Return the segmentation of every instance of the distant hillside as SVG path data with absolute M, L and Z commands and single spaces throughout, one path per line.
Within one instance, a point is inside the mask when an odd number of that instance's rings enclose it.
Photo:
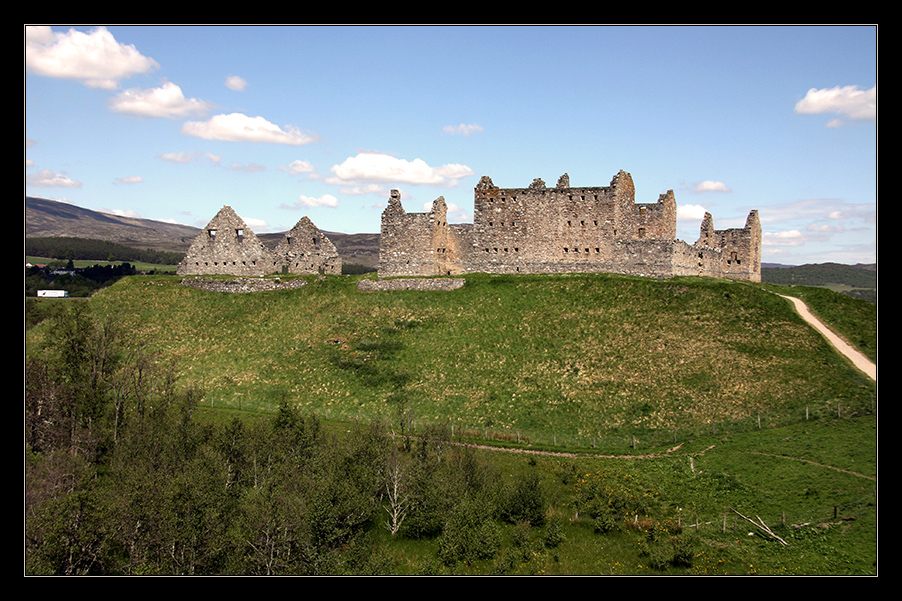
M 834 263 L 825 263 L 821 264 L 809 264 L 798 266 L 762 266 L 762 282 L 781 285 L 828 287 L 851 296 L 876 303 L 877 277 L 877 264 L 865 264 L 849 265 Z
M 66 237 L 102 240 L 136 248 L 149 249 L 184 253 L 200 230 L 193 227 L 150 220 L 117 216 L 82 208 L 66 203 L 32 197 L 25 197 L 25 238 L 40 237 Z
M 368 268 L 375 269 L 378 263 L 379 247 L 379 234 L 347 234 L 336 232 L 325 231 L 323 232 L 335 246 L 341 256 L 343 263 L 360 265 Z M 270 233 L 257 234 L 258 238 L 268 247 L 272 249 L 283 239 L 284 232 Z
M 185 253 L 199 232 L 199 228 L 144 219 L 123 217 L 86 209 L 66 203 L 34 197 L 26 197 L 25 208 L 25 238 L 77 238 L 110 242 L 133 248 Z M 345 234 L 333 232 L 325 232 L 338 250 L 344 262 L 375 268 L 378 261 L 379 234 Z M 284 233 L 257 234 L 263 243 L 272 248 L 282 239 Z

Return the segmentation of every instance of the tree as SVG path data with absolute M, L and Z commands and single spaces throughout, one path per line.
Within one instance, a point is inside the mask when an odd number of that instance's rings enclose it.
M 395 449 L 389 457 L 386 465 L 385 488 L 387 503 L 385 510 L 388 515 L 386 527 L 393 536 L 397 534 L 410 508 L 410 496 L 407 484 L 407 471 L 403 461 L 403 456 Z

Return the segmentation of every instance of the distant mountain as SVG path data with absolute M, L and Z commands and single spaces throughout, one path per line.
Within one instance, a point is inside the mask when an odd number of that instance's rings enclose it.
M 175 252 L 186 252 L 191 243 L 201 229 L 193 227 L 150 220 L 118 216 L 86 209 L 66 203 L 33 197 L 25 197 L 25 237 L 67 237 L 93 239 L 113 242 L 134 248 L 161 250 Z
M 158 250 L 184 253 L 201 230 L 194 227 L 143 219 L 123 217 L 90 210 L 66 203 L 34 197 L 25 197 L 25 238 L 63 237 L 80 238 L 113 242 L 133 248 Z M 379 234 L 345 234 L 333 232 L 324 232 L 335 245 L 345 262 L 374 268 L 378 262 Z M 284 233 L 257 234 L 264 244 L 272 248 L 283 238 Z

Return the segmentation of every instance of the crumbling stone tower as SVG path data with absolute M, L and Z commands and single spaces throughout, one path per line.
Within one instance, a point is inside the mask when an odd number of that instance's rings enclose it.
M 382 214 L 379 261 L 378 272 L 382 275 L 440 275 L 459 272 L 460 267 L 456 265 L 457 257 L 457 238 L 452 233 L 447 220 L 447 207 L 443 196 L 436 199 L 428 213 L 407 213 L 401 204 L 400 193 L 396 190 L 392 190 L 387 207 Z
M 719 252 L 715 260 L 718 264 L 709 266 L 710 271 L 718 271 L 726 278 L 761 282 L 761 258 L 762 235 L 761 226 L 757 210 L 752 210 L 748 216 L 744 227 L 721 230 L 714 230 L 711 213 L 705 213 L 700 229 L 700 237 L 694 246 L 705 248 L 716 248 Z

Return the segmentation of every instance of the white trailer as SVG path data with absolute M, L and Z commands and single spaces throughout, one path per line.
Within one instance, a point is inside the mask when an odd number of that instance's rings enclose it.
M 47 298 L 64 298 L 68 297 L 68 292 L 64 290 L 38 290 L 37 296 Z

